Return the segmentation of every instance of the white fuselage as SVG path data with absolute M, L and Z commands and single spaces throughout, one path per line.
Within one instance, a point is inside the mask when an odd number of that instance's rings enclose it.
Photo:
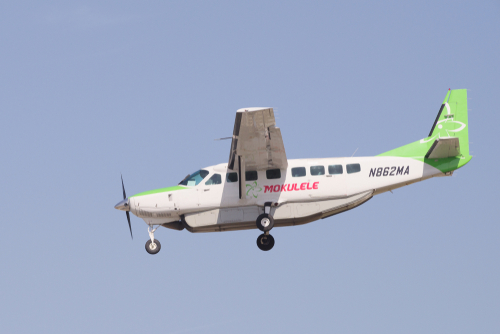
M 351 209 L 365 202 L 377 194 L 437 176 L 445 176 L 441 171 L 416 159 L 397 157 L 351 157 L 345 158 L 295 159 L 288 161 L 288 169 L 280 171 L 281 177 L 268 179 L 266 170 L 258 171 L 256 180 L 245 180 L 244 191 L 240 200 L 238 182 L 229 182 L 225 175 L 236 171 L 227 170 L 227 163 L 203 168 L 210 173 L 196 186 L 177 187 L 172 191 L 163 191 L 151 194 L 131 196 L 130 201 L 130 209 L 133 214 L 144 219 L 148 225 L 162 225 L 166 227 L 175 228 L 179 226 L 178 220 L 191 232 L 206 232 L 235 230 L 256 228 L 255 221 L 258 215 L 264 212 L 264 204 L 272 202 L 271 212 L 275 221 L 275 226 L 287 226 L 307 223 Z M 215 174 L 220 174 L 222 182 L 218 184 L 204 184 Z M 325 170 L 321 174 L 321 165 Z M 305 167 L 305 175 L 296 171 L 303 172 Z

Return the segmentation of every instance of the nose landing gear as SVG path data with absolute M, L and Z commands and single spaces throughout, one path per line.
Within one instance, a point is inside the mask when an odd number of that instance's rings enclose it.
M 148 240 L 145 245 L 146 250 L 148 253 L 153 255 L 158 253 L 160 251 L 161 247 L 161 245 L 159 241 L 157 240 L 153 240 L 155 241 Z
M 146 250 L 148 253 L 153 255 L 158 253 L 161 249 L 161 245 L 159 241 L 155 239 L 154 238 L 154 233 L 158 227 L 153 229 L 151 226 L 149 228 L 148 226 L 148 231 L 150 238 L 151 239 L 147 241 L 145 245 Z

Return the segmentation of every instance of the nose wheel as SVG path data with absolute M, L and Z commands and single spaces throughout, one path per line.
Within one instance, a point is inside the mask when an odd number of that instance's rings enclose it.
M 161 245 L 159 241 L 155 239 L 153 241 L 149 240 L 146 242 L 145 246 L 146 250 L 148 253 L 153 255 L 158 253 L 161 249 Z
M 267 232 L 262 234 L 257 238 L 257 245 L 260 250 L 264 251 L 268 251 L 272 249 L 275 243 L 274 237 Z
M 155 232 L 157 228 L 152 229 L 151 225 L 149 228 L 148 226 L 148 231 L 150 238 L 151 239 L 147 241 L 145 245 L 145 248 L 148 253 L 153 255 L 158 253 L 161 249 L 161 245 L 159 241 L 154 238 L 154 232 Z

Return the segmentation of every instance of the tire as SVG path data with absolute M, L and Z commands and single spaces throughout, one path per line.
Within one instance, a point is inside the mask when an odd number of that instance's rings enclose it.
M 267 251 L 271 250 L 274 246 L 275 242 L 274 238 L 272 235 L 268 235 L 262 234 L 257 238 L 257 245 L 259 249 L 263 251 Z
M 159 241 L 160 240 L 154 239 L 154 242 L 156 246 L 156 248 L 154 248 L 150 239 L 146 242 L 145 246 L 146 250 L 148 253 L 153 255 L 158 253 L 161 249 L 161 245 Z
M 272 216 L 268 214 L 264 213 L 264 214 L 259 215 L 256 221 L 256 225 L 258 229 L 264 232 L 269 231 L 273 228 L 274 224 L 274 220 Z

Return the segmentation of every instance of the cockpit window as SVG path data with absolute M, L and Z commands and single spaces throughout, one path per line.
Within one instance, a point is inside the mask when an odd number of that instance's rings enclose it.
M 199 184 L 209 173 L 208 171 L 204 170 L 200 170 L 191 174 L 179 183 L 179 185 L 190 186 L 195 186 Z
M 213 174 L 205 183 L 205 185 L 218 185 L 222 183 L 221 175 L 216 173 L 217 174 Z

